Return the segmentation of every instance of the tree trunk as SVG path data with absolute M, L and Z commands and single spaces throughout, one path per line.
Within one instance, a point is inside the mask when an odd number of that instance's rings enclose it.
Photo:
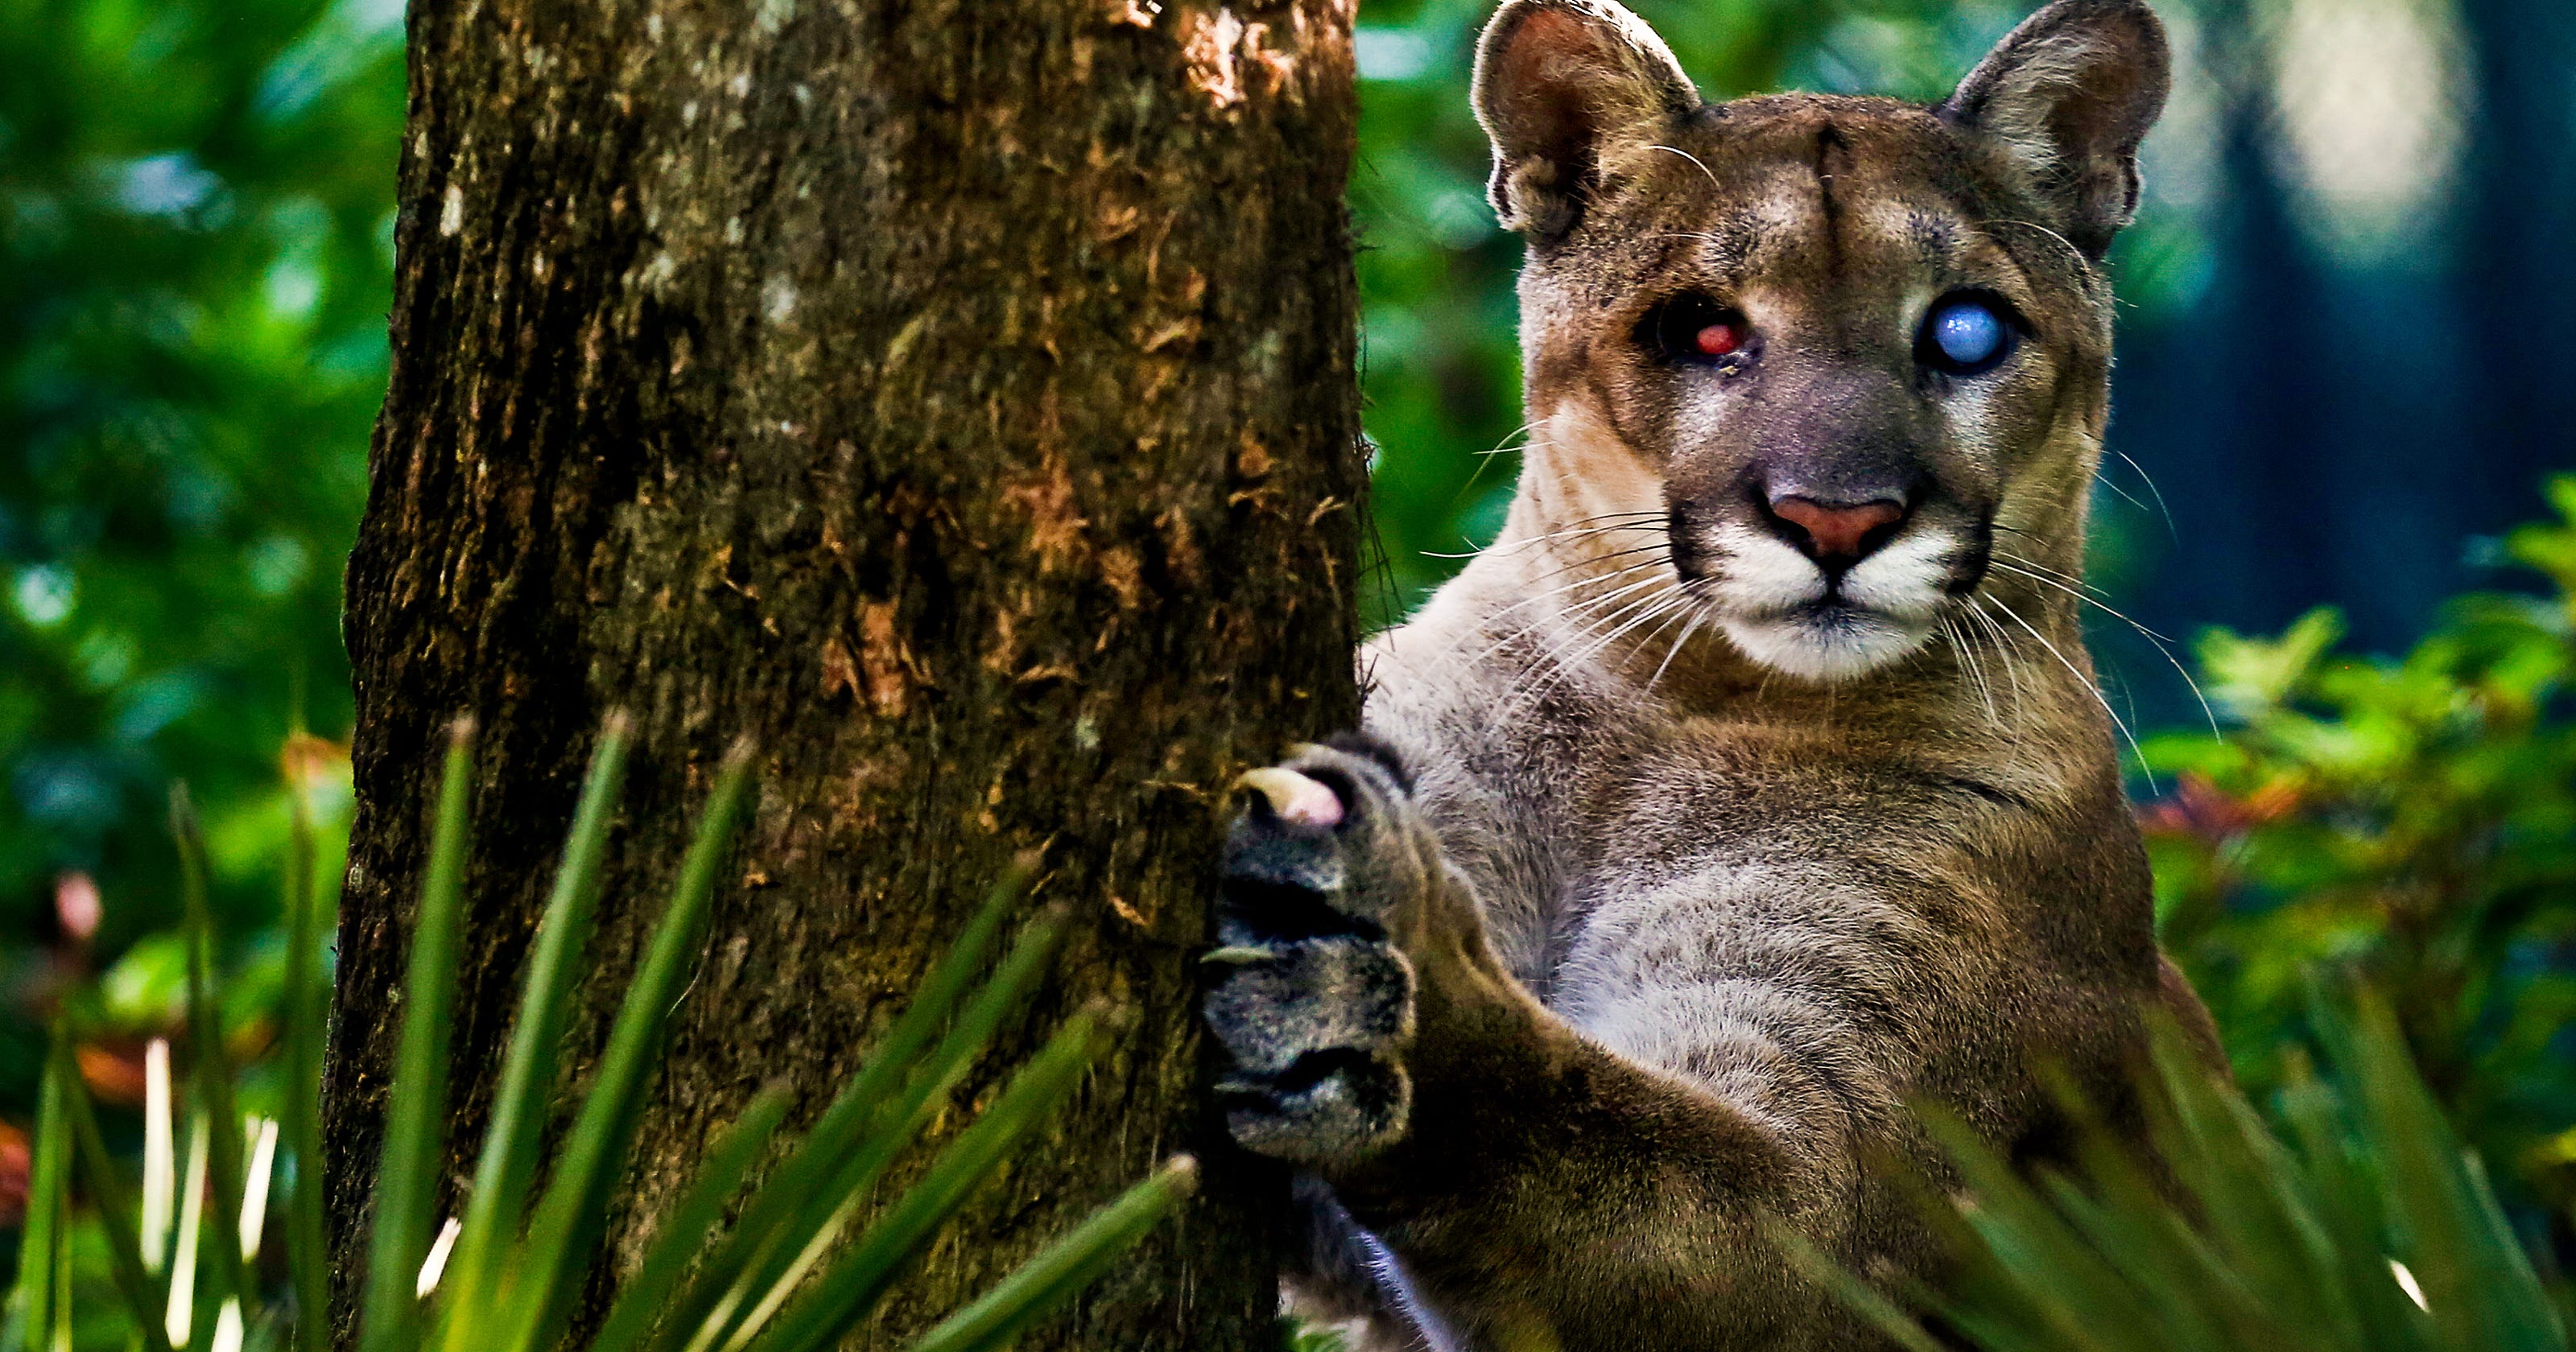
M 999 1051 L 1025 1052 L 1058 1014 L 1103 997 L 1136 1016 L 1077 1101 L 953 1230 L 864 1346 L 895 1346 L 1177 1149 L 1209 1164 L 1202 1200 L 1025 1347 L 1228 1349 L 1266 1342 L 1274 1300 L 1273 1173 L 1228 1154 L 1204 1101 L 1192 958 L 1232 775 L 1292 743 L 1350 723 L 1360 457 L 1353 364 L 1354 294 L 1342 196 L 1355 116 L 1347 0 L 1138 0 L 697 4 L 673 0 L 429 0 L 413 5 L 391 388 L 374 443 L 370 502 L 348 577 L 359 809 L 343 912 L 328 1122 L 337 1252 L 359 1253 L 436 747 L 445 720 L 470 712 L 482 729 L 449 1186 L 477 1144 L 522 960 L 595 728 L 613 706 L 633 711 L 639 739 L 571 1067 L 578 1084 L 724 744 L 747 732 L 763 747 L 761 792 L 660 1074 L 604 1266 L 622 1272 L 714 1134 L 763 1082 L 782 1079 L 819 1110 L 1015 851 L 1045 848 L 1040 895 L 1072 905 L 1076 931 L 1041 1006 Z

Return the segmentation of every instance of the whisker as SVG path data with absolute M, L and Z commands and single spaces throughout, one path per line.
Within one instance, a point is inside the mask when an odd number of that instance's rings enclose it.
M 1973 646 L 1968 642 L 1954 617 L 1946 616 L 1941 619 L 1941 630 L 1951 644 L 1962 667 L 1978 690 L 1991 727 L 2001 728 L 2000 717 L 1993 700 L 1993 692 L 1977 662 Z
M 1502 437 L 1492 449 L 1477 453 L 1483 457 L 1489 457 L 1520 448 L 1513 445 L 1513 439 L 1531 431 L 1538 425 L 1535 421 L 1525 422 L 1515 429 Z
M 2013 723 L 2017 726 L 2026 718 L 2026 701 L 2018 659 L 2020 655 L 2018 646 L 1991 615 L 1982 609 L 1981 598 L 1971 604 L 1968 612 L 1991 638 L 1996 652 L 2001 656 L 2010 685 L 2015 712 Z
M 1569 659 L 1567 653 L 1577 645 L 1588 643 L 1605 629 L 1622 632 L 1628 617 L 1639 614 L 1652 615 L 1678 592 L 1678 588 L 1667 588 L 1630 600 L 1609 613 L 1586 624 L 1569 640 L 1563 643 L 1551 643 L 1538 652 L 1504 692 L 1502 702 L 1514 708 L 1526 681 L 1546 668 L 1551 672 L 1531 693 L 1533 701 L 1545 698 L 1580 661 L 1588 659 L 1593 649 Z
M 2178 528 L 2163 495 L 2153 479 L 2132 457 L 2114 447 L 2105 447 L 2128 465 L 2147 487 L 2168 528 L 2169 535 L 2179 544 L 2180 540 Z
M 2177 671 L 2200 704 L 2214 738 L 2224 739 L 2212 707 L 2193 675 L 2170 648 L 2170 640 L 2100 601 L 2080 593 L 2053 579 L 2026 571 L 1998 554 L 1993 560 L 2005 570 L 2054 587 L 2080 602 L 2091 605 L 2126 624 L 2147 640 L 2157 653 Z
M 1552 623 L 1581 618 L 1606 606 L 1619 598 L 1660 582 L 1660 578 L 1649 578 L 1645 582 L 1629 584 L 1603 596 L 1587 599 L 1561 610 L 1542 613 L 1510 633 L 1493 636 L 1489 642 L 1472 650 L 1462 650 L 1448 654 L 1448 662 L 1457 666 L 1471 665 L 1543 629 Z M 1616 579 L 1631 573 L 1649 570 L 1655 564 L 1636 565 L 1603 579 L 1585 579 L 1548 593 L 1527 597 L 1494 613 L 1489 619 L 1505 615 L 1563 592 Z
M 2103 590 L 2080 577 L 1996 546 L 1989 549 L 1990 557 L 2002 559 L 2025 568 L 2036 570 L 2059 582 L 2075 587 L 2093 596 L 2108 595 Z
M 1488 552 L 1504 552 L 1524 550 L 1555 541 L 1586 538 L 1619 532 L 1648 529 L 1650 523 L 1659 524 L 1667 520 L 1669 513 L 1658 511 L 1603 515 L 1568 524 L 1556 530 L 1514 541 L 1507 545 L 1489 547 Z M 1591 525 L 1592 522 L 1612 522 L 1608 525 Z
M 1678 148 L 1654 143 L 1646 148 L 1674 154 L 1687 160 L 1697 167 L 1709 180 L 1713 186 L 1723 190 L 1723 186 L 1707 165 L 1696 156 Z
M 2076 679 L 2077 684 L 2090 694 L 2129 746 L 2147 777 L 2150 792 L 2160 793 L 2161 789 L 2152 772 L 2145 764 L 2142 747 L 2098 687 L 2040 632 L 1999 597 L 1993 597 L 1994 602 L 2007 616 L 2026 631 Z
M 1663 552 L 1669 549 L 1669 542 L 1660 539 L 1603 554 L 1577 556 L 1565 564 L 1566 568 L 1579 567 L 1588 562 L 1596 562 L 1623 555 L 1650 551 Z M 1453 558 L 1473 558 L 1491 554 L 1499 558 L 1522 552 L 1530 545 L 1549 541 L 1519 541 L 1510 546 L 1496 547 L 1492 546 L 1465 554 L 1432 554 L 1431 556 Z M 1614 532 L 1606 529 L 1598 532 L 1588 532 L 1584 538 L 1594 538 Z
M 2141 512 L 2150 510 L 2145 502 L 2110 480 L 2108 476 L 2097 466 L 2093 481 Z
M 2061 578 L 2040 570 L 2000 551 L 1992 551 L 1989 561 L 2006 572 L 2047 586 L 2083 604 L 2089 605 L 2129 625 L 2143 635 L 2160 640 L 2165 638 L 2091 595 L 2089 586 L 2082 591 Z
M 1494 457 L 1507 451 L 1521 449 L 1513 445 L 1514 439 L 1531 430 L 1537 425 L 1534 421 L 1526 422 L 1507 434 L 1492 448 L 1479 454 L 1479 461 L 1466 483 L 1458 490 L 1461 495 L 1475 486 Z
M 1495 613 L 1500 615 L 1589 586 L 1603 585 L 1643 572 L 1657 571 L 1661 566 L 1661 559 L 1651 559 L 1627 565 L 1602 576 L 1581 578 L 1544 591 L 1534 593 Z M 1650 583 L 1656 579 L 1628 585 L 1608 594 L 1613 597 L 1626 594 Z M 1591 605 L 1608 598 L 1602 597 L 1587 600 L 1579 604 Z
M 1638 546 L 1570 560 L 1528 579 L 1528 585 L 1545 584 L 1565 576 L 1598 567 L 1614 566 L 1612 574 L 1626 574 L 1642 568 L 1666 567 L 1669 563 L 1669 550 L 1660 543 Z
M 1650 696 L 1666 671 L 1708 617 L 1707 610 L 1694 606 L 1685 612 L 1690 618 L 1650 677 L 1645 687 L 1645 694 Z
M 1589 586 L 1604 585 L 1622 578 L 1661 567 L 1664 560 L 1658 557 L 1631 562 L 1597 575 L 1588 575 L 1560 585 L 1531 593 L 1494 614 L 1508 614 L 1523 607 Z M 1570 565 L 1542 575 L 1532 581 L 1543 583 L 1575 570 L 1579 565 Z
M 1627 634 L 1661 617 L 1686 599 L 1677 590 L 1657 594 L 1625 609 L 1634 610 L 1643 605 L 1642 611 L 1593 641 L 1572 659 L 1557 662 L 1555 675 L 1532 694 L 1533 702 L 1542 701 L 1580 668 L 1588 664 Z
M 2093 270 L 2089 257 L 2080 249 L 2059 232 L 2042 224 L 2025 220 L 1996 218 L 1974 222 L 1979 226 L 2001 225 L 2021 227 L 2035 232 L 2054 242 L 2075 259 L 2080 270 L 2089 273 Z

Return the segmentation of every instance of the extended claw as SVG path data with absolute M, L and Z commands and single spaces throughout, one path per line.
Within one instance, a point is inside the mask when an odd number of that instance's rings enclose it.
M 1213 949 L 1199 958 L 1201 965 L 1239 967 L 1276 959 L 1279 955 L 1276 951 L 1263 947 L 1243 945 L 1230 945 Z
M 1256 791 L 1272 813 L 1284 821 L 1315 829 L 1329 829 L 1340 824 L 1344 816 L 1344 804 L 1331 788 L 1305 775 L 1273 765 L 1246 772 L 1236 782 L 1236 788 Z

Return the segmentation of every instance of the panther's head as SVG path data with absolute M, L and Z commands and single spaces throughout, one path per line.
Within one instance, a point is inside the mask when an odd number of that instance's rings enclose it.
M 2057 0 L 2014 31 L 1939 106 L 1801 94 L 1704 103 L 1660 38 L 1612 0 L 1510 0 L 1486 28 L 1477 57 L 1475 106 L 1494 143 L 1493 204 L 1530 249 L 1521 285 L 1526 384 L 1534 431 L 1515 522 L 1522 533 L 1585 542 L 1619 570 L 1664 569 L 1744 655 L 1771 671 L 1844 681 L 1901 661 L 1988 587 L 2079 569 L 2083 515 L 2106 417 L 2112 307 L 2101 259 L 2138 200 L 2137 148 L 2166 96 L 2169 60 L 2160 24 L 2141 0 Z

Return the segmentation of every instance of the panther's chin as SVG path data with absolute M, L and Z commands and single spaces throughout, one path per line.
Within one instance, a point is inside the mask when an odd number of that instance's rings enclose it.
M 1762 666 L 1798 678 L 1827 683 L 1851 680 L 1899 661 L 1920 648 L 1935 632 L 1929 621 L 1912 621 L 1842 600 L 1833 600 L 1757 617 L 1724 617 L 1719 627 L 1740 652 Z

